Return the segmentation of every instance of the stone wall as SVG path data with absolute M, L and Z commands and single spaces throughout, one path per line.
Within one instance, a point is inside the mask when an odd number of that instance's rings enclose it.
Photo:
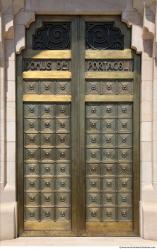
M 16 67 L 15 58 L 16 53 L 19 53 L 25 46 L 25 28 L 29 26 L 35 19 L 35 14 L 74 14 L 99 14 L 103 15 L 112 14 L 120 14 L 123 22 L 132 27 L 132 48 L 142 55 L 141 90 L 141 113 L 140 120 L 141 136 L 140 140 L 141 160 L 140 166 L 141 170 L 140 183 L 141 188 L 140 207 L 140 233 L 143 238 L 157 240 L 157 142 L 157 68 L 156 64 L 157 48 L 157 2 L 152 0 L 104 0 L 93 0 L 89 1 L 81 0 L 56 0 L 0 0 L 0 239 L 11 239 L 17 237 L 17 223 L 16 180 L 16 160 L 15 156 L 16 142 L 16 98 L 15 94 L 16 90 L 15 71 Z

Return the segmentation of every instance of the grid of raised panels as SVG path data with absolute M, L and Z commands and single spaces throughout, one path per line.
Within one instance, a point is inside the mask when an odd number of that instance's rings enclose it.
M 91 94 L 98 95 L 133 95 L 133 81 L 131 80 L 95 80 L 96 81 L 88 80 L 90 81 L 86 81 L 86 95 L 93 95 Z
M 61 80 L 41 80 L 43 81 L 37 80 L 27 80 L 23 81 L 23 93 L 26 94 L 36 94 L 59 95 L 71 95 L 71 81 L 69 80 L 65 81 Z
M 25 194 L 24 199 L 25 208 L 24 206 L 25 220 L 28 221 L 54 221 L 59 222 L 71 220 L 71 174 L 70 176 L 71 168 L 71 126 L 71 107 L 69 103 L 44 103 L 42 104 L 38 103 L 34 104 L 30 103 L 24 103 L 24 165 L 25 169 L 24 180 L 24 190 Z
M 125 221 L 132 220 L 132 103 L 87 103 L 86 106 L 86 220 L 90 222 L 95 221 Z

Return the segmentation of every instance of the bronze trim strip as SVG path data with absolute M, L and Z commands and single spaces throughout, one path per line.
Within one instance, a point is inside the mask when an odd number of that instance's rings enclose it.
M 123 51 L 117 50 L 93 50 L 89 49 L 85 51 L 85 59 L 131 59 L 133 58 L 133 54 L 131 50 L 129 49 L 121 50 Z
M 40 50 L 36 51 L 34 50 L 29 49 L 31 50 L 27 50 L 27 54 L 24 55 L 24 58 L 39 59 L 71 59 L 71 50 Z
M 85 98 L 85 102 L 127 102 L 125 101 L 130 102 L 134 101 L 133 100 L 133 96 L 131 95 L 125 96 L 127 95 L 86 95 Z
M 53 230 L 58 231 L 62 230 L 64 231 L 71 230 L 71 221 L 67 222 L 66 221 L 64 222 L 45 221 L 41 222 L 35 221 L 25 221 L 24 224 L 24 228 L 27 232 L 27 230 L 35 231 L 48 230 L 46 231 Z
M 63 79 L 61 78 L 66 79 L 70 79 L 71 77 L 71 72 L 67 71 L 24 71 L 23 74 L 23 79 Z
M 70 95 L 65 95 L 67 96 L 63 95 L 42 95 L 30 94 L 26 94 L 24 95 L 23 96 L 23 101 L 25 102 L 29 101 L 34 102 L 71 102 L 71 98 L 72 99 Z
M 132 72 L 97 72 L 93 71 L 95 72 L 86 72 L 85 74 L 85 78 L 88 79 L 133 79 L 134 77 L 134 73 Z
M 86 231 L 84 235 L 89 236 L 97 236 L 97 234 L 104 236 L 104 234 L 109 236 L 113 235 L 117 236 L 121 235 L 122 236 L 128 236 L 129 233 L 132 233 L 133 229 L 133 222 L 131 221 L 121 221 L 115 222 L 117 221 L 107 222 L 98 222 L 100 221 L 94 222 L 88 222 L 87 220 L 86 225 Z

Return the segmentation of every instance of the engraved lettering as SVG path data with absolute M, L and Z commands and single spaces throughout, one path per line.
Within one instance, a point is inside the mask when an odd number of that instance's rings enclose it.
M 56 67 L 57 70 L 62 70 L 62 67 L 61 62 L 57 62 Z
M 94 60 L 90 61 L 92 60 L 86 62 L 86 70 L 89 71 L 132 71 L 132 61 L 128 60 L 115 60 L 117 61 L 111 60 Z
M 45 60 L 47 59 L 39 60 L 34 60 L 28 59 L 26 60 L 25 58 L 23 68 L 24 71 L 47 71 L 56 70 L 58 71 L 63 70 L 65 71 L 70 70 L 70 61 L 62 60 Z

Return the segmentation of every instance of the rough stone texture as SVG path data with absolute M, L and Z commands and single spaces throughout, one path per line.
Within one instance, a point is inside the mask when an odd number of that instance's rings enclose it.
M 106 1 L 98 0 L 85 1 L 83 0 L 44 0 L 0 0 L 0 192 L 0 239 L 11 239 L 16 237 L 17 232 L 16 219 L 17 215 L 16 206 L 16 180 L 15 176 L 16 172 L 15 153 L 16 142 L 15 137 L 15 53 L 20 53 L 25 46 L 25 30 L 35 18 L 35 14 L 104 14 L 121 14 L 122 20 L 132 27 L 132 46 L 138 53 L 142 53 L 142 64 L 141 73 L 142 77 L 141 86 L 141 115 L 140 119 L 141 135 L 140 143 L 141 151 L 141 176 L 140 223 L 141 238 L 157 240 L 157 147 L 157 68 L 156 64 L 157 50 L 157 36 L 156 32 L 157 26 L 157 4 L 155 0 L 104 0 Z M 15 243 L 24 243 L 19 238 Z M 9 226 L 4 225 L 9 223 Z
M 8 239 L 12 239 L 12 238 L 16 237 L 16 232 L 17 234 L 16 228 L 17 230 L 16 221 L 16 207 L 15 203 L 11 202 L 2 202 L 4 203 L 0 204 L 0 237 L 1 238 L 4 240 Z
M 156 229 L 155 227 L 157 223 L 157 204 L 153 202 L 143 202 L 142 207 L 142 219 L 144 219 L 143 234 L 143 235 L 145 239 L 149 239 L 156 240 Z

